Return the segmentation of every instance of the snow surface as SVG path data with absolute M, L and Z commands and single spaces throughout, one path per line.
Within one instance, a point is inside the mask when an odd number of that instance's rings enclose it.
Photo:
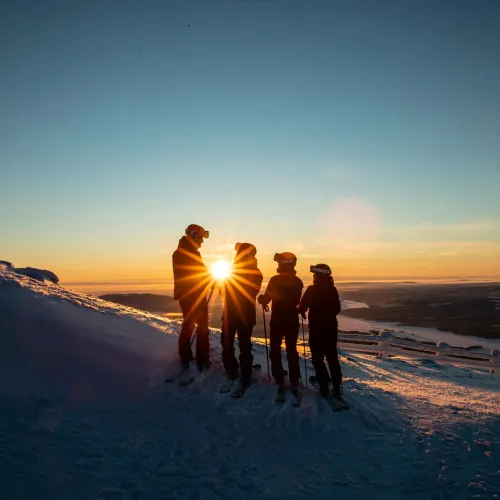
M 430 499 L 500 498 L 500 377 L 480 369 L 455 367 L 424 358 L 381 358 L 341 351 L 345 395 L 352 409 L 336 414 L 312 391 L 305 391 L 301 408 L 274 404 L 275 386 L 267 380 L 264 345 L 254 344 L 254 356 L 264 366 L 260 376 L 241 401 L 217 392 L 225 379 L 220 359 L 219 332 L 214 330 L 211 337 L 213 368 L 206 377 L 199 376 L 191 386 L 183 388 L 162 383 L 167 373 L 177 368 L 178 322 L 83 295 L 3 269 L 0 273 L 0 499 L 196 499 L 391 498 Z M 310 361 L 306 359 L 308 375 L 314 373 Z

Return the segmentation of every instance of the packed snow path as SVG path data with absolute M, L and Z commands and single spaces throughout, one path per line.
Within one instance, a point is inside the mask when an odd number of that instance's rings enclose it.
M 306 392 L 300 409 L 274 403 L 275 386 L 266 379 L 265 350 L 260 344 L 254 347 L 255 360 L 263 365 L 262 374 L 240 401 L 218 393 L 224 380 L 217 331 L 211 337 L 214 366 L 211 373 L 183 389 L 162 383 L 168 369 L 175 366 L 179 323 L 75 293 L 52 284 L 43 284 L 5 270 L 0 273 L 0 499 L 103 499 L 108 500 L 178 498 L 266 499 L 291 498 L 408 498 L 423 499 L 500 498 L 500 376 L 477 370 L 441 365 L 430 359 L 378 358 L 343 352 L 341 360 L 345 377 L 345 392 L 352 409 L 335 414 L 313 391 Z M 308 374 L 314 373 L 309 361 Z

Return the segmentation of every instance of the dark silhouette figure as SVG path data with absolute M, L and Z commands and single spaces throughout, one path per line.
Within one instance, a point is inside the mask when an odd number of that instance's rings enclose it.
M 255 246 L 249 243 L 236 243 L 235 248 L 236 254 L 230 278 L 226 282 L 222 290 L 224 298 L 223 321 L 221 338 L 223 363 L 229 379 L 235 381 L 240 374 L 240 384 L 246 388 L 251 382 L 253 360 L 251 339 L 253 328 L 256 323 L 256 310 L 255 305 L 256 297 L 261 287 L 263 276 L 257 266 L 256 251 Z M 234 343 L 236 334 L 238 335 L 239 348 L 240 352 L 239 359 L 239 365 L 235 355 Z
M 305 313 L 309 310 L 309 341 L 313 366 L 314 366 L 321 396 L 329 396 L 329 380 L 333 381 L 333 396 L 337 399 L 341 399 L 341 392 L 342 374 L 337 352 L 338 330 L 337 316 L 340 312 L 341 306 L 339 295 L 333 280 L 330 267 L 325 264 L 320 264 L 310 267 L 310 271 L 314 273 L 313 285 L 309 286 L 303 296 L 298 310 L 305 318 Z M 330 376 L 324 363 L 325 356 L 330 370 Z
M 198 369 L 202 370 L 210 365 L 208 315 L 208 304 L 206 295 L 212 284 L 212 279 L 202 260 L 199 250 L 205 238 L 209 238 L 209 232 L 204 230 L 200 225 L 191 224 L 187 228 L 184 235 L 180 240 L 177 248 L 172 256 L 174 279 L 174 299 L 178 300 L 183 314 L 183 321 L 178 345 L 181 362 L 185 368 L 193 358 L 190 343 L 195 324 L 197 325 L 196 359 Z
M 277 274 L 271 278 L 264 294 L 259 296 L 258 302 L 264 306 L 272 302 L 272 308 L 270 326 L 270 355 L 272 374 L 279 388 L 279 394 L 284 391 L 284 373 L 281 356 L 281 345 L 284 337 L 286 348 L 290 383 L 292 390 L 296 391 L 300 378 L 300 371 L 299 358 L 297 350 L 297 343 L 299 331 L 299 321 L 297 309 L 303 289 L 303 283 L 296 275 L 295 267 L 297 260 L 295 255 L 288 252 L 274 255 L 274 260 L 278 262 Z

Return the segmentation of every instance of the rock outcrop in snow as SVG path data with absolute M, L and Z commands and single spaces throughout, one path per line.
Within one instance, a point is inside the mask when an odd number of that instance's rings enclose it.
M 30 267 L 24 268 L 16 268 L 16 272 L 24 275 L 41 282 L 48 280 L 54 284 L 59 284 L 59 278 L 53 272 Z
M 58 284 L 59 280 L 58 276 L 54 273 L 48 270 L 44 269 L 39 269 L 31 267 L 21 268 L 17 268 L 11 263 L 7 261 L 0 260 L 0 269 L 5 269 L 13 271 L 16 273 L 24 275 L 41 282 L 43 282 L 47 280 L 54 284 Z

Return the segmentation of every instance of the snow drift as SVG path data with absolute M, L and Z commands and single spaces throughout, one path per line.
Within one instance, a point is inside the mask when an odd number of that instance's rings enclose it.
M 265 377 L 265 350 L 261 344 L 254 344 L 254 355 L 264 370 L 241 401 L 217 393 L 224 380 L 217 330 L 211 336 L 213 370 L 186 388 L 163 384 L 165 373 L 177 363 L 177 322 L 80 294 L 17 274 L 5 267 L 0 273 L 0 498 L 130 499 L 189 498 L 257 499 L 294 498 L 496 498 L 500 493 L 500 405 L 498 376 L 481 369 L 445 365 L 428 358 L 383 358 L 341 351 L 345 393 L 352 409 L 336 414 L 312 391 L 305 391 L 302 406 L 296 409 L 288 402 L 278 407 L 273 401 L 275 388 Z M 307 359 L 308 374 L 314 373 Z

